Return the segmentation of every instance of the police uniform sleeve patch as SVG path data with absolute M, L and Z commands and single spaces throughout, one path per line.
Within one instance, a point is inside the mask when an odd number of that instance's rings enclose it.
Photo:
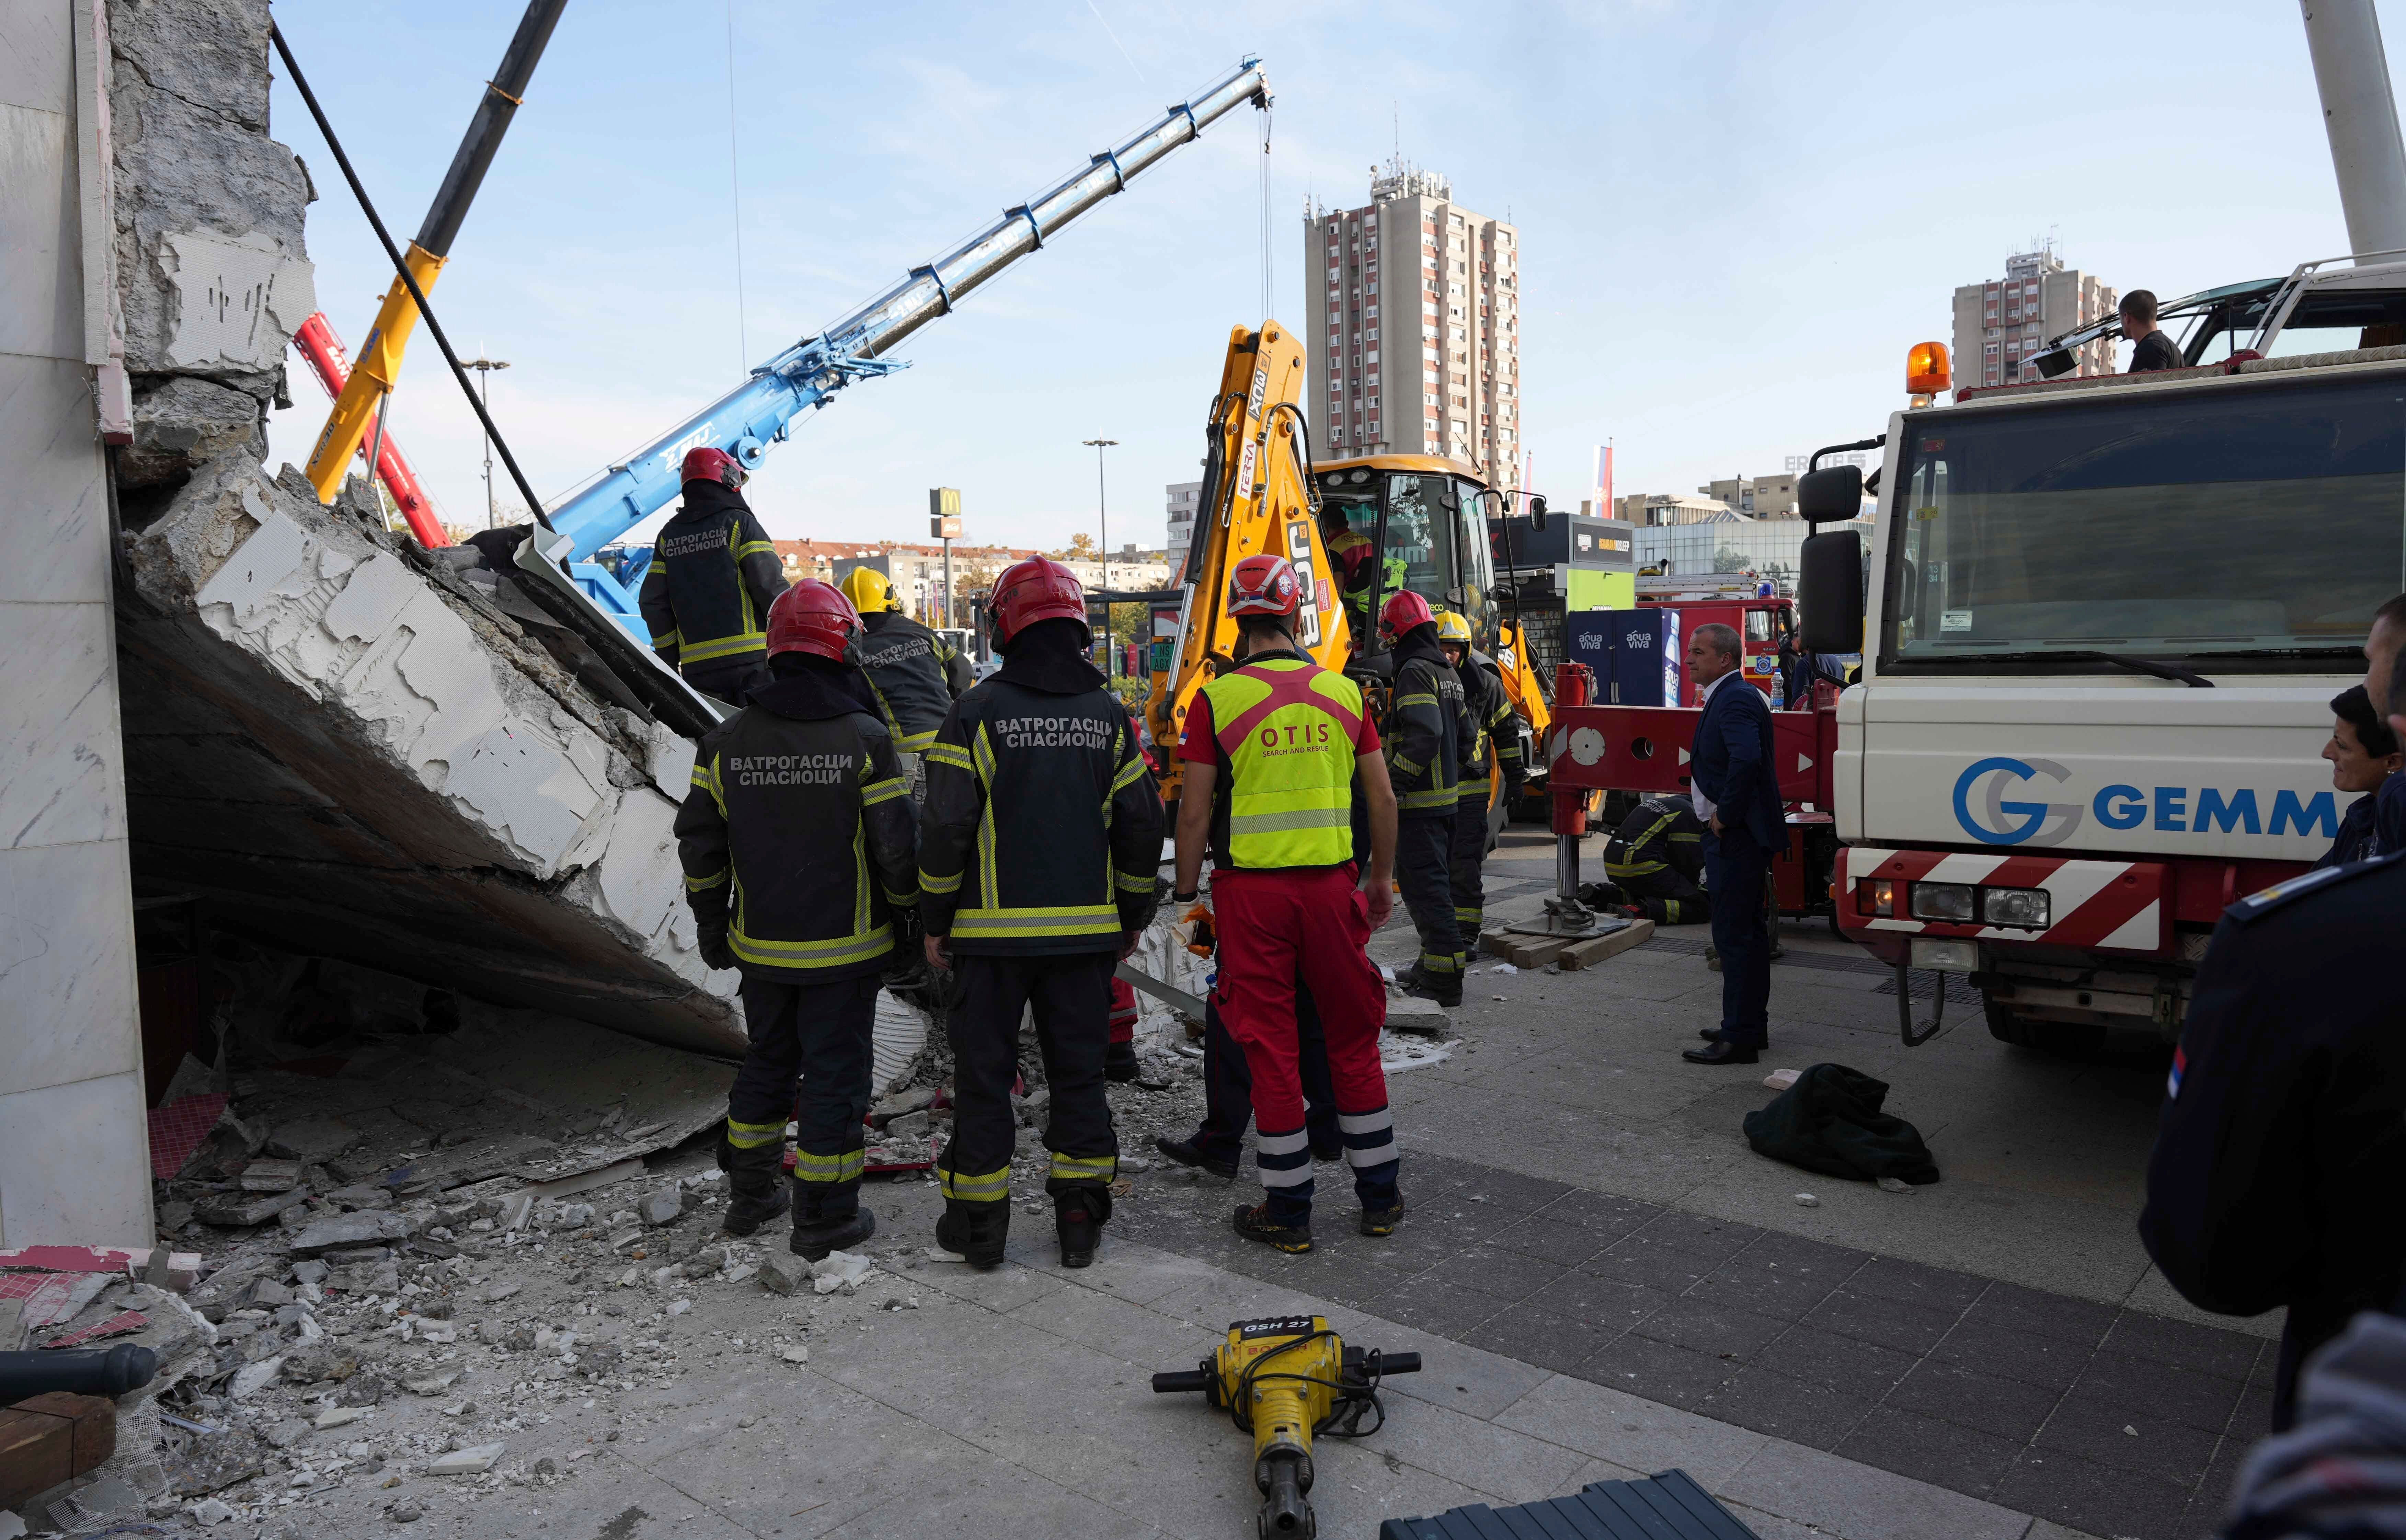
M 2294 899 L 2336 883 L 2391 866 L 2406 856 L 2406 850 L 2367 860 L 2308 870 L 2243 897 L 2229 907 L 2226 913 L 2243 923 L 2251 921 Z

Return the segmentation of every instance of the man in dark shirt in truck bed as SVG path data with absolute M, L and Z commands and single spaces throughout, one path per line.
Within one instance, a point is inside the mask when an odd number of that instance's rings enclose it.
M 2140 289 L 2123 296 L 2118 306 L 2122 334 L 2134 345 L 2128 374 L 2185 368 L 2187 363 L 2174 341 L 2157 325 L 2158 307 L 2154 292 Z

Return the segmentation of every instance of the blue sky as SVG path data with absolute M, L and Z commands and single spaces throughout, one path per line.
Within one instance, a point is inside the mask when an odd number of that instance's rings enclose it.
M 1464 205 L 1516 221 L 1522 243 L 1524 427 L 1539 490 L 1575 501 L 1594 443 L 1617 442 L 1620 491 L 1683 489 L 1884 428 L 1912 342 L 1948 335 L 1950 292 L 2050 232 L 2071 264 L 2169 297 L 2346 247 L 2300 18 L 2292 5 L 1856 4 L 1338 5 L 1139 0 L 954 6 L 572 0 L 432 300 L 457 344 L 511 360 L 491 406 L 538 491 L 549 499 L 740 382 L 748 367 L 824 325 L 1257 51 L 1272 81 L 1273 314 L 1301 324 L 1303 204 L 1366 202 L 1367 167 L 1392 151 L 1446 175 Z M 778 537 L 924 539 L 927 487 L 961 487 L 970 538 L 1051 547 L 1095 525 L 1095 436 L 1122 441 L 1111 453 L 1111 544 L 1162 540 L 1164 484 L 1192 478 L 1229 327 L 1261 319 L 1259 124 L 1243 108 L 906 346 L 910 370 L 851 389 L 771 453 L 750 495 Z M 397 239 L 415 231 L 516 21 L 517 0 L 284 0 L 276 13 Z M 273 128 L 310 165 L 320 197 L 308 225 L 321 305 L 347 342 L 361 338 L 390 272 L 294 92 L 278 80 Z M 422 331 L 410 352 L 390 423 L 452 521 L 483 522 L 478 429 Z M 325 403 L 295 358 L 292 408 L 272 421 L 272 459 L 304 459 Z M 739 307 L 731 149 L 740 169 L 743 303 Z

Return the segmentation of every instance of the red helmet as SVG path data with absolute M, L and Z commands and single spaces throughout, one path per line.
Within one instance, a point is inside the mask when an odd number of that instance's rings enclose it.
M 796 583 L 771 603 L 767 623 L 767 653 L 770 657 L 795 651 L 843 661 L 850 640 L 863 631 L 862 622 L 849 599 L 837 587 L 819 579 L 806 578 Z
M 1006 647 L 1026 627 L 1049 618 L 1069 618 L 1086 626 L 1086 608 L 1083 588 L 1072 572 L 1059 562 L 1039 556 L 1013 564 L 998 577 L 992 589 L 992 607 L 998 642 Z
M 716 482 L 731 489 L 741 487 L 749 476 L 736 459 L 724 451 L 711 446 L 701 446 L 689 450 L 684 457 L 681 473 L 681 482 L 703 481 Z
M 1398 640 L 1421 625 L 1435 625 L 1435 615 L 1425 597 L 1408 589 L 1396 593 L 1386 601 L 1379 622 L 1380 634 L 1390 640 Z
M 1292 564 L 1284 557 L 1265 553 L 1242 558 L 1234 568 L 1229 589 L 1228 614 L 1233 617 L 1254 615 L 1291 617 L 1299 611 L 1301 586 Z

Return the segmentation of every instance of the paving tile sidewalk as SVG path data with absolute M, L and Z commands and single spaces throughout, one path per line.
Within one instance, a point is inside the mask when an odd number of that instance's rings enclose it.
M 1895 1259 L 1439 1156 L 1407 1151 L 1408 1223 L 1387 1241 L 1355 1236 L 1340 1167 L 1323 1166 L 1317 1250 L 1292 1259 L 1238 1239 L 1226 1214 L 1254 1189 L 1205 1178 L 1151 1182 L 1114 1222 L 1120 1234 L 1554 1373 L 2096 1533 L 2154 1540 L 2211 1531 L 2238 1457 L 2268 1428 L 2272 1345 L 2257 1337 Z
M 2077 1534 L 2021 1511 L 1488 1349 L 1343 1302 L 1310 1287 L 1309 1257 L 1287 1279 L 1264 1279 L 1130 1238 L 1117 1222 L 1094 1268 L 1065 1272 L 1051 1261 L 1050 1234 L 1032 1224 L 1012 1241 L 1012 1261 L 992 1274 L 936 1264 L 912 1276 L 951 1302 L 880 1322 L 873 1340 L 816 1347 L 811 1370 L 884 1412 L 929 1426 L 934 1446 L 956 1440 L 1003 1467 L 1058 1486 L 1064 1498 L 1109 1509 L 1086 1533 L 1250 1534 L 1258 1499 L 1250 1485 L 1250 1440 L 1196 1397 L 1153 1397 L 1148 1375 L 1198 1362 L 1231 1320 L 1264 1314 L 1324 1313 L 1351 1343 L 1422 1352 L 1426 1372 L 1388 1381 L 1386 1426 L 1365 1441 L 1322 1440 L 1315 1501 L 1324 1534 L 1369 1535 L 1380 1519 L 1478 1502 L 1498 1506 L 1571 1491 L 1587 1482 L 1685 1467 L 1767 1540 L 1804 1540 L 1804 1536 L 2052 1540 Z M 874 1509 L 878 1533 L 900 1533 L 956 1501 L 949 1491 L 892 1494 Z M 1035 1533 L 1017 1516 L 1052 1511 L 1023 1491 L 985 1519 L 988 1533 Z M 856 1533 L 848 1517 L 786 1533 Z M 685 1487 L 681 1454 L 655 1467 Z

